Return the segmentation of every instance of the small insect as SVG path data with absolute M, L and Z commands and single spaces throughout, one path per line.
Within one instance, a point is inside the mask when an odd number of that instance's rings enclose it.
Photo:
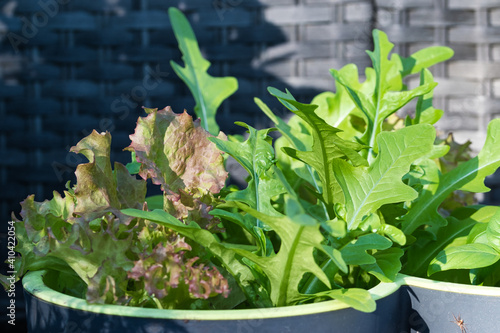
M 460 327 L 461 331 L 461 333 L 467 333 L 466 325 L 465 325 L 464 321 L 459 314 L 456 318 L 454 314 L 452 314 L 454 318 L 454 321 L 450 321 L 456 324 Z

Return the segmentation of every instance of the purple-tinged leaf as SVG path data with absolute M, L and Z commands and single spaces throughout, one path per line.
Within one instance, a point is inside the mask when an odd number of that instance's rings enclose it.
M 149 110 L 149 115 L 143 118 L 139 118 L 136 129 L 134 134 L 130 136 L 132 143 L 127 149 L 135 152 L 138 162 L 143 163 L 139 173 L 144 179 L 151 178 L 154 184 L 159 184 L 165 190 L 176 192 L 180 189 L 207 191 L 218 193 L 225 184 L 227 173 L 224 168 L 222 154 L 208 138 L 212 136 L 201 127 L 199 121 L 195 121 L 185 112 L 181 114 L 175 114 L 169 106 L 162 110 Z

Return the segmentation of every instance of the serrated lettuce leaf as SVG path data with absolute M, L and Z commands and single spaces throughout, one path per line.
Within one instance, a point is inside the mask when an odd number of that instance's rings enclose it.
M 402 230 L 407 234 L 413 233 L 419 226 L 428 225 L 442 227 L 447 223 L 442 216 L 438 213 L 438 209 L 442 202 L 455 190 L 464 190 L 474 192 L 485 192 L 490 190 L 484 184 L 485 178 L 494 173 L 500 165 L 500 155 L 497 153 L 500 149 L 500 119 L 495 119 L 490 122 L 487 133 L 487 138 L 483 148 L 476 157 L 462 163 L 452 170 L 442 174 L 431 164 L 428 164 L 428 168 L 434 168 L 434 176 L 432 182 L 424 187 L 419 196 L 411 205 L 411 209 L 403 219 L 402 224 Z
M 367 216 L 379 209 L 382 205 L 412 200 L 417 197 L 417 192 L 409 186 L 402 182 L 402 177 L 409 171 L 412 164 L 427 153 L 434 143 L 435 131 L 431 125 L 421 124 L 402 129 L 394 132 L 383 132 L 378 135 L 379 154 L 370 167 L 356 167 L 338 159 L 333 161 L 333 171 L 338 183 L 342 189 L 345 198 L 346 220 L 348 229 L 355 229 L 363 220 Z
M 175 35 L 182 53 L 185 68 L 172 61 L 170 63 L 175 72 L 185 83 L 189 88 L 196 102 L 194 110 L 196 114 L 201 120 L 201 126 L 215 136 L 219 134 L 219 127 L 215 119 L 216 112 L 221 103 L 238 89 L 238 85 L 237 80 L 233 77 L 226 77 L 220 78 L 209 75 L 207 71 L 210 66 L 210 62 L 203 58 L 193 31 L 189 23 L 181 11 L 175 8 L 169 8 L 169 15 Z

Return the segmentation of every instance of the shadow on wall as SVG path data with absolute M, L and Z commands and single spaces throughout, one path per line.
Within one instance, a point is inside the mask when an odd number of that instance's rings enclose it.
M 183 63 L 167 15 L 168 4 L 181 9 L 191 22 L 203 53 L 212 63 L 209 73 L 215 76 L 236 76 L 239 82 L 239 90 L 219 108 L 218 119 L 221 129 L 227 133 L 241 133 L 242 128 L 234 125 L 234 120 L 244 121 L 255 127 L 268 126 L 267 121 L 252 100 L 256 96 L 260 97 L 278 114 L 283 114 L 283 107 L 266 92 L 267 86 L 291 90 L 298 100 L 308 102 L 319 92 L 333 88 L 333 81 L 328 72 L 328 68 L 339 68 L 349 62 L 366 63 L 365 49 L 369 48 L 371 1 L 366 1 L 353 7 L 334 2 L 304 6 L 285 1 L 229 0 L 195 1 L 123 0 L 98 0 L 92 1 L 72 0 L 13 0 L 2 3 L 0 10 L 0 114 L 2 118 L 0 140 L 0 208 L 2 220 L 8 220 L 11 211 L 19 212 L 19 202 L 33 192 L 38 202 L 52 197 L 52 190 L 63 191 L 68 180 L 74 181 L 73 173 L 78 164 L 86 161 L 83 156 L 70 153 L 68 149 L 93 130 L 112 132 L 112 159 L 125 163 L 130 159 L 129 154 L 121 150 L 129 144 L 128 135 L 132 133 L 138 116 L 143 115 L 142 106 L 162 108 L 170 104 L 176 112 L 193 109 L 194 101 L 187 87 L 176 76 L 169 64 L 170 60 Z M 361 20 L 367 28 L 359 28 Z

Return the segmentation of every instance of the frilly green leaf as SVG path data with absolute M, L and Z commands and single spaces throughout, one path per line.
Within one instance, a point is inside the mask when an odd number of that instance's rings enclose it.
M 401 129 L 395 132 L 381 132 L 378 138 L 379 154 L 370 167 L 355 167 L 339 159 L 333 160 L 333 172 L 345 196 L 346 220 L 349 230 L 354 229 L 360 224 L 365 217 L 379 209 L 382 205 L 412 200 L 417 197 L 417 192 L 402 182 L 402 177 L 410 170 L 410 166 L 418 159 L 426 154 L 432 147 L 435 135 L 435 130 L 431 125 L 422 124 Z
M 443 174 L 439 173 L 436 167 L 429 163 L 428 167 L 434 169 L 433 181 L 424 187 L 417 200 L 411 203 L 411 211 L 403 218 L 402 229 L 407 235 L 413 233 L 419 226 L 424 225 L 444 226 L 446 223 L 443 217 L 438 213 L 438 209 L 441 204 L 453 191 L 460 190 L 475 192 L 485 192 L 490 190 L 484 184 L 485 178 L 495 172 L 500 165 L 500 155 L 497 153 L 500 148 L 500 119 L 493 119 L 488 126 L 487 137 L 483 149 L 479 152 L 478 156 L 460 164 L 455 168 Z

